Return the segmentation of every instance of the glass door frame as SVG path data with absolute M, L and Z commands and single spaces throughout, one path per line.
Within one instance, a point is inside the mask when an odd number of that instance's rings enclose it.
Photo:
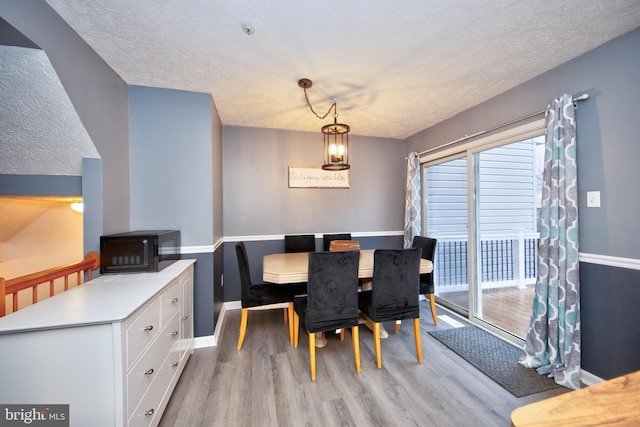
M 479 188 L 476 184 L 478 180 L 476 164 L 477 153 L 526 139 L 544 135 L 545 131 L 545 120 L 543 118 L 520 125 L 511 127 L 503 131 L 449 148 L 432 152 L 420 158 L 421 166 L 421 177 L 425 176 L 427 167 L 466 156 L 467 164 L 467 193 L 468 233 L 468 261 L 469 299 L 466 312 L 453 308 L 451 304 L 441 303 L 436 295 L 436 300 L 446 308 L 464 317 L 471 323 L 484 328 L 512 342 L 523 343 L 522 339 L 510 333 L 479 318 L 478 315 L 481 309 L 478 296 L 481 274 L 477 261 L 478 245 L 476 233 L 478 229 L 477 192 Z M 422 214 L 422 234 L 428 236 L 426 210 L 423 205 Z M 423 203 L 427 202 L 426 186 L 422 185 L 421 192 Z

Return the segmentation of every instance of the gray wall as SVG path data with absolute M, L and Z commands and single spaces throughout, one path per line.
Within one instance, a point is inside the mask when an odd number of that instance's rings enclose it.
M 137 86 L 129 86 L 131 185 L 131 202 L 130 221 L 132 229 L 178 229 L 181 233 L 182 246 L 213 245 L 212 196 L 211 179 L 212 175 L 211 118 L 211 96 L 207 94 Z
M 320 166 L 322 162 L 322 137 L 319 124 L 317 133 L 223 126 L 224 187 L 224 236 L 270 235 L 302 233 L 397 231 L 404 228 L 404 189 L 406 177 L 406 163 L 404 159 L 404 143 L 400 140 L 355 136 L 350 137 L 349 158 L 351 166 L 351 189 L 326 189 L 288 188 L 288 166 Z
M 214 219 L 213 208 L 221 206 L 219 202 L 214 203 L 213 190 L 214 177 L 219 177 L 221 171 L 213 171 L 214 162 L 219 165 L 220 152 L 213 154 L 213 149 L 220 150 L 220 132 L 219 119 L 209 94 L 136 86 L 129 87 L 131 174 L 131 229 L 176 229 L 181 231 L 181 244 L 182 248 L 197 247 L 182 257 L 198 259 L 195 266 L 194 300 L 195 336 L 214 334 L 214 250 L 199 252 L 201 246 L 214 248 L 214 224 L 220 224 L 220 218 Z
M 637 243 L 640 230 L 637 214 L 640 209 L 640 194 L 636 187 L 640 177 L 637 161 L 640 157 L 640 145 L 637 141 L 640 130 L 640 82 L 638 78 L 640 66 L 640 30 L 636 30 L 486 102 L 411 137 L 407 142 L 407 151 L 422 151 L 544 109 L 549 102 L 563 93 L 576 94 L 589 93 L 590 99 L 579 104 L 577 112 L 579 216 L 580 252 L 640 260 L 640 247 Z M 640 324 L 631 317 L 636 311 L 640 272 L 634 269 L 623 269 L 581 262 L 582 338 L 582 368 L 605 379 L 640 368 Z M 602 208 L 586 208 L 586 191 L 601 191 Z
M 99 154 L 103 160 L 102 203 L 104 213 L 102 226 L 105 232 L 115 232 L 129 229 L 129 167 L 127 85 L 44 1 L 3 0 L 0 4 L 0 16 L 45 51 Z M 98 242 L 94 241 L 85 247 L 86 251 L 98 249 Z

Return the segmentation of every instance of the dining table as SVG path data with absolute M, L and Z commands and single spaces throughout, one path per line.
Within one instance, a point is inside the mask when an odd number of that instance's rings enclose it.
M 308 282 L 308 252 L 296 252 L 292 253 L 276 253 L 263 256 L 263 281 L 278 284 L 284 284 Z M 360 253 L 358 276 L 362 283 L 370 281 L 373 277 L 374 263 L 374 255 L 375 249 L 362 249 Z M 432 272 L 433 268 L 432 262 L 421 258 L 419 272 L 422 274 Z M 326 339 L 323 332 L 316 339 L 316 347 L 323 347 L 326 343 Z M 366 326 L 372 329 L 371 321 L 361 320 Z M 381 331 L 382 338 L 384 338 L 388 335 L 382 326 Z M 289 322 L 290 332 L 293 325 Z
M 296 253 L 276 253 L 263 256 L 263 281 L 271 283 L 284 284 L 306 282 L 308 281 L 308 252 L 300 252 Z M 359 279 L 370 279 L 373 277 L 374 257 L 375 249 L 364 249 L 360 251 L 360 258 L 358 272 Z M 434 269 L 431 261 L 421 258 L 420 263 L 420 274 L 429 273 Z

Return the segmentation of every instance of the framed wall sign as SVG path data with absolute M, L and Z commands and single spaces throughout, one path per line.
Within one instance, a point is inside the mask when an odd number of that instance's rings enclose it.
M 288 184 L 289 188 L 350 188 L 350 170 L 332 171 L 328 171 L 318 167 L 290 167 L 288 169 Z

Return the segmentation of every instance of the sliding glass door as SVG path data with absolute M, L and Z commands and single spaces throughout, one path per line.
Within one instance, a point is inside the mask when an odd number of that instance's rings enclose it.
M 523 139 L 469 149 L 457 155 L 428 162 L 423 167 L 423 187 L 426 236 L 438 238 L 434 272 L 437 299 L 443 305 L 470 318 L 518 338 L 524 338 L 528 328 L 536 275 L 537 225 L 537 212 L 539 208 L 539 187 L 542 169 L 538 161 L 543 141 L 542 137 L 528 137 Z
M 444 304 L 457 311 L 467 314 L 469 302 L 468 227 L 467 158 L 458 156 L 434 163 L 423 169 L 423 190 L 426 202 L 425 211 L 427 236 L 437 239 L 436 254 L 434 261 L 434 276 L 436 296 Z

